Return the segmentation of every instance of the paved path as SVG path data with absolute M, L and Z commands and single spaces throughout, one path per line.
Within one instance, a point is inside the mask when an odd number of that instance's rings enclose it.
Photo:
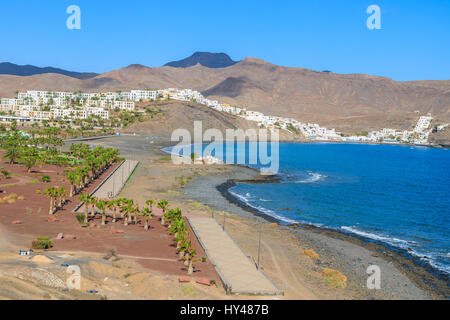
M 284 294 L 264 273 L 258 270 L 254 264 L 227 232 L 225 232 L 215 219 L 208 217 L 189 215 L 187 217 L 194 232 L 198 238 L 208 257 L 211 262 L 215 267 L 225 285 L 227 293 L 236 294 L 267 295 Z
M 117 169 L 93 194 L 96 197 L 100 199 L 107 199 L 115 197 L 119 194 L 124 185 L 136 167 L 139 161 L 133 160 L 125 160 Z
M 100 184 L 91 194 L 99 199 L 108 199 L 116 197 L 120 192 L 139 162 L 135 160 L 125 160 L 121 165 Z M 83 203 L 81 203 L 73 209 L 73 213 L 79 212 L 83 207 Z

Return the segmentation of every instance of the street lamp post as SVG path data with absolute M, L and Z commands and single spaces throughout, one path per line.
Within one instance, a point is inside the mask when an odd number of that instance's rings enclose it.
M 258 245 L 258 249 L 257 266 L 258 271 L 260 268 L 260 252 L 261 240 L 262 226 L 262 222 L 260 221 L 259 236 Z

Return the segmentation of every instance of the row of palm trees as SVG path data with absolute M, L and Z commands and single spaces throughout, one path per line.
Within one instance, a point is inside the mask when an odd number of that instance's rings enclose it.
M 50 198 L 50 205 L 49 214 L 53 214 L 65 204 L 67 196 L 72 197 L 86 187 L 113 164 L 118 158 L 118 150 L 110 148 L 97 147 L 91 150 L 87 145 L 79 144 L 71 146 L 71 153 L 82 165 L 74 168 L 69 168 L 64 171 L 65 176 L 71 185 L 69 193 L 65 187 L 52 187 L 46 188 L 44 194 Z M 99 201 L 99 206 L 103 205 L 103 209 L 106 204 Z
M 84 192 L 79 196 L 79 200 L 84 203 L 84 224 L 88 224 L 89 216 L 93 218 L 99 211 L 101 215 L 101 224 L 106 225 L 107 209 L 110 209 L 111 223 L 116 223 L 119 215 L 122 220 L 125 227 L 131 224 L 138 225 L 138 216 L 144 219 L 144 230 L 149 230 L 149 222 L 153 217 L 153 206 L 155 205 L 162 210 L 161 224 L 167 226 L 167 230 L 170 235 L 174 236 L 174 240 L 180 258 L 184 260 L 184 264 L 188 267 L 188 274 L 192 274 L 194 267 L 194 263 L 203 259 L 194 259 L 196 255 L 196 250 L 192 248 L 191 242 L 189 239 L 190 234 L 187 227 L 186 222 L 182 214 L 181 210 L 177 208 L 168 210 L 168 200 L 155 201 L 150 199 L 146 201 L 144 206 L 140 206 L 131 199 L 124 198 L 120 198 L 109 200 L 99 199 Z
M 177 208 L 168 210 L 167 212 L 163 214 L 164 219 L 168 224 L 168 233 L 174 236 L 174 239 L 179 257 L 184 260 L 185 266 L 188 266 L 188 274 L 192 274 L 194 267 L 194 263 L 204 259 L 193 259 L 196 255 L 196 250 L 192 246 L 192 244 L 189 238 L 190 233 L 189 232 L 184 218 L 180 209 Z
M 138 224 L 138 217 L 143 217 L 145 222 L 144 229 L 149 230 L 149 220 L 153 217 L 153 213 L 152 209 L 154 204 L 155 204 L 165 212 L 167 209 L 168 203 L 166 200 L 162 200 L 156 203 L 154 200 L 147 200 L 144 206 L 141 207 L 131 199 L 123 198 L 119 198 L 108 200 L 104 199 L 100 199 L 85 192 L 84 192 L 79 195 L 79 200 L 84 203 L 84 223 L 88 223 L 89 215 L 89 208 L 90 210 L 90 216 L 95 218 L 97 211 L 101 211 L 102 219 L 101 225 L 106 225 L 107 208 L 111 211 L 112 223 L 116 223 L 118 218 L 118 213 L 123 221 L 124 226 L 128 226 L 128 224 Z
M 119 160 L 119 151 L 116 149 L 98 146 L 92 149 L 87 145 L 80 143 L 71 145 L 70 150 L 71 155 L 79 166 L 73 166 L 65 170 L 65 176 L 71 185 L 70 196 L 74 196 L 80 192 L 105 171 L 114 163 Z
M 67 200 L 67 197 L 69 194 L 64 186 L 60 187 L 57 186 L 55 187 L 52 186 L 45 189 L 44 194 L 48 196 L 50 199 L 50 203 L 49 214 L 52 215 L 59 209 L 63 207 Z

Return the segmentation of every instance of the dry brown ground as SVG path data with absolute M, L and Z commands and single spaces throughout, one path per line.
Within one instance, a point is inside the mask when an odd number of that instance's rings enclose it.
M 2 198 L 11 194 L 23 196 L 25 200 L 17 200 L 13 203 L 0 203 L 0 252 L 2 259 L 0 266 L 0 282 L 4 289 L 1 297 L 7 298 L 10 291 L 12 298 L 22 299 L 29 298 L 43 298 L 40 289 L 28 296 L 25 288 L 21 281 L 33 281 L 26 286 L 41 285 L 33 282 L 34 279 L 12 279 L 18 275 L 9 273 L 20 265 L 24 274 L 34 272 L 36 267 L 32 263 L 21 265 L 20 261 L 27 261 L 27 257 L 17 257 L 18 249 L 29 249 L 31 241 L 41 236 L 47 236 L 53 239 L 53 247 L 45 252 L 46 256 L 68 251 L 78 257 L 88 254 L 97 257 L 93 262 L 108 263 L 100 258 L 113 247 L 121 260 L 132 263 L 136 273 L 141 273 L 141 279 L 147 273 L 154 275 L 146 288 L 139 289 L 152 294 L 150 289 L 156 280 L 171 278 L 161 283 L 174 285 L 178 276 L 187 275 L 187 269 L 177 256 L 172 236 L 167 235 L 167 226 L 162 226 L 156 217 L 150 221 L 150 231 L 143 230 L 143 222 L 139 219 L 138 224 L 125 227 L 119 222 L 113 225 L 108 217 L 106 226 L 101 227 L 99 215 L 89 221 L 93 227 L 82 229 L 71 210 L 79 203 L 77 197 L 68 199 L 68 203 L 54 215 L 56 222 L 48 222 L 49 200 L 43 193 L 46 187 L 56 185 L 69 187 L 68 182 L 63 180 L 62 168 L 55 166 L 36 167 L 31 173 L 27 173 L 25 168 L 17 164 L 13 165 L 3 162 L 2 166 L 13 173 L 11 179 L 4 179 L 0 187 Z M 193 279 L 202 277 L 212 280 L 220 286 L 220 281 L 212 265 L 207 261 L 196 264 Z M 84 190 L 89 192 L 115 168 L 111 167 L 96 181 Z M 192 242 L 200 257 L 206 255 L 193 235 Z M 54 239 L 58 233 L 74 235 L 76 239 Z M 196 292 L 199 285 L 190 284 L 194 289 L 186 289 L 188 294 L 181 294 L 185 298 L 191 296 L 189 292 Z M 43 183 L 40 178 L 44 174 L 50 176 L 51 183 Z M 122 229 L 124 233 L 111 234 L 110 229 Z M 94 282 L 102 280 L 94 273 L 90 280 Z M 146 199 L 131 197 L 142 205 Z M 163 292 L 152 297 L 167 298 Z M 130 296 L 112 295 L 117 298 L 133 298 Z M 110 264 L 107 273 L 117 267 Z M 136 278 L 125 273 L 128 280 Z M 136 280 L 136 286 L 143 284 L 141 280 Z M 180 285 L 176 284 L 174 291 L 178 292 Z M 21 224 L 12 224 L 16 220 L 20 220 Z M 220 296 L 222 291 L 215 287 Z M 147 296 L 144 291 L 139 297 Z M 40 190 L 42 194 L 37 194 L 35 190 Z M 71 296 L 62 294 L 60 298 Z M 76 295 L 72 298 L 81 298 Z

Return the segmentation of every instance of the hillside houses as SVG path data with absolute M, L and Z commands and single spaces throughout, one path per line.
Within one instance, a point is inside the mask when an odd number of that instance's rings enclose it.
M 16 98 L 0 98 L 0 120 L 16 119 L 20 121 L 47 120 L 51 119 L 62 120 L 85 119 L 94 116 L 104 119 L 109 119 L 111 110 L 118 111 L 142 111 L 136 109 L 136 102 L 147 101 L 153 101 L 161 99 L 196 102 L 218 111 L 228 113 L 257 123 L 259 127 L 271 129 L 280 129 L 302 134 L 305 138 L 313 140 L 336 141 L 377 142 L 428 144 L 428 137 L 431 131 L 430 125 L 433 118 L 429 116 L 421 116 L 412 131 L 386 128 L 359 135 L 349 136 L 344 136 L 332 129 L 322 127 L 316 123 L 304 123 L 295 119 L 269 115 L 228 104 L 223 104 L 218 101 L 205 98 L 200 92 L 190 89 L 166 88 L 168 89 L 148 90 L 139 89 L 126 91 L 95 93 L 42 91 L 30 90 L 26 92 L 19 92 Z

